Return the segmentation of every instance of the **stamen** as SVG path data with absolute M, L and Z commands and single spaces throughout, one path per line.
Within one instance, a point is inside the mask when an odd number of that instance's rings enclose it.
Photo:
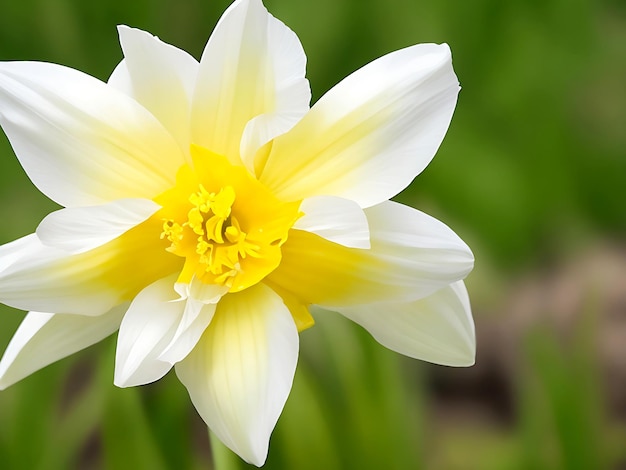
M 181 225 L 171 220 L 164 220 L 161 239 L 166 238 L 172 243 L 166 250 L 175 253 L 185 253 L 185 246 L 190 235 L 189 231 L 193 232 L 195 240 L 194 252 L 198 257 L 198 261 L 203 267 L 205 272 L 215 275 L 214 283 L 225 284 L 228 278 L 235 276 L 241 269 L 239 260 L 244 259 L 246 255 L 257 256 L 260 247 L 246 241 L 246 234 L 242 229 L 237 219 L 231 215 L 232 208 L 236 195 L 234 189 L 229 186 L 224 187 L 217 193 L 209 193 L 203 185 L 199 185 L 199 190 L 188 198 L 193 207 L 187 212 L 187 221 Z
M 281 258 L 281 246 L 287 238 L 289 231 L 299 216 L 299 201 L 287 202 L 280 201 L 242 166 L 231 165 L 226 158 L 199 147 L 192 146 L 193 166 L 183 165 L 177 174 L 176 185 L 154 199 L 163 208 L 160 216 L 163 222 L 160 237 L 170 243 L 165 249 L 172 254 L 185 258 L 185 263 L 178 279 L 178 283 L 189 283 L 195 278 L 206 284 L 218 284 L 228 286 L 234 292 L 238 292 L 258 282 L 278 266 Z

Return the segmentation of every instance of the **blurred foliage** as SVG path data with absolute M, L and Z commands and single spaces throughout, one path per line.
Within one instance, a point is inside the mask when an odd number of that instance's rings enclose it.
M 565 353 L 546 328 L 536 329 L 525 339 L 530 369 L 522 376 L 521 393 L 521 423 L 523 443 L 526 450 L 520 463 L 520 468 L 561 468 L 572 469 L 607 468 L 606 445 L 602 427 L 601 390 L 599 384 L 599 375 L 595 368 L 593 340 L 594 336 L 593 317 L 589 315 L 578 327 L 576 338 L 577 349 L 571 354 Z
M 419 42 L 449 42 L 462 89 L 451 128 L 435 160 L 399 198 L 449 223 L 475 251 L 478 266 L 469 281 L 477 317 L 517 273 L 538 271 L 577 253 L 595 239 L 624 239 L 626 219 L 622 196 L 626 164 L 626 4 L 617 0 L 489 0 L 428 2 L 417 0 L 266 0 L 267 8 L 299 34 L 308 56 L 308 73 L 315 100 L 343 77 L 382 54 Z M 453 419 L 454 425 L 441 426 L 433 404 L 436 398 L 428 380 L 428 368 L 383 349 L 351 323 L 322 315 L 316 327 L 302 334 L 302 354 L 292 394 L 272 438 L 267 469 L 560 469 L 615 468 L 616 462 L 626 462 L 626 431 L 608 420 L 593 346 L 594 331 L 585 321 L 601 313 L 591 308 L 570 348 L 564 348 L 549 328 L 530 332 L 520 352 L 519 370 L 513 371 L 516 415 L 512 425 L 489 426 L 480 420 Z M 10 469 L 130 469 L 207 468 L 211 457 L 206 431 L 173 373 L 152 386 L 119 390 L 112 385 L 114 337 L 87 351 L 46 368 L 0 394 L 0 467 Z M 144 29 L 198 57 L 214 25 L 229 2 L 225 0 L 115 0 L 84 2 L 77 0 L 3 0 L 0 18 L 0 60 L 35 60 L 62 63 L 105 80 L 121 58 L 115 24 L 126 24 Z M 56 207 L 29 184 L 4 136 L 0 139 L 0 242 L 6 242 L 33 231 L 39 220 Z M 0 310 L 0 350 L 5 348 L 22 315 L 3 306 Z M 226 469 L 248 467 L 216 445 L 213 450 Z

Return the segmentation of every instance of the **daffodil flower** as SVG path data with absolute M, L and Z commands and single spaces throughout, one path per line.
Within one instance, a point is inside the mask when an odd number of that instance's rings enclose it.
M 313 325 L 311 305 L 342 314 L 365 328 L 383 345 L 405 355 L 440 364 L 463 366 L 474 363 L 474 328 L 463 280 L 473 266 L 472 252 L 446 225 L 415 209 L 389 201 L 428 165 L 441 143 L 452 116 L 459 90 L 448 45 L 420 44 L 378 58 L 340 82 L 309 109 L 310 91 L 305 75 L 306 58 L 296 34 L 266 11 L 260 0 L 237 0 L 223 13 L 199 60 L 143 31 L 121 26 L 118 32 L 124 56 L 107 83 L 64 66 L 38 62 L 0 62 L 0 122 L 25 172 L 41 191 L 64 208 L 45 217 L 34 233 L 0 247 L 0 302 L 29 311 L 0 361 L 0 385 L 3 389 L 48 364 L 104 339 L 118 329 L 114 384 L 124 387 L 155 382 L 173 367 L 206 424 L 230 449 L 258 467 L 266 460 L 270 436 L 290 391 L 298 357 L 299 332 Z

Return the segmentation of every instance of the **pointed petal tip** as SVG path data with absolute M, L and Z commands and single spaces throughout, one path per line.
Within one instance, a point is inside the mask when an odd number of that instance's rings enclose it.
M 121 24 L 116 27 L 121 44 L 124 40 L 124 36 L 135 33 L 137 34 L 146 36 L 150 38 L 156 38 L 156 36 L 149 32 L 141 29 L 122 24 Z
M 173 365 L 171 364 L 160 361 L 154 360 L 148 366 L 138 367 L 131 367 L 124 365 L 117 368 L 118 362 L 117 360 L 114 375 L 114 385 L 120 388 L 126 388 L 150 384 L 159 380 L 167 374 Z
M 371 62 L 342 80 L 317 101 L 306 115 L 288 132 L 276 138 L 259 178 L 279 196 L 288 199 L 299 199 L 322 194 L 339 196 L 356 201 L 364 208 L 375 205 L 398 194 L 430 163 L 442 142 L 449 125 L 456 104 L 459 86 L 452 65 L 450 49 L 447 45 L 421 44 L 395 51 Z
M 257 466 L 263 466 L 267 455 L 270 437 L 290 391 L 296 367 L 298 352 L 298 335 L 293 318 L 281 298 L 268 287 L 259 284 L 240 293 L 227 296 L 221 301 L 215 318 L 194 350 L 182 361 L 176 364 L 176 373 L 189 392 L 191 399 L 200 415 L 218 438 L 228 447 L 246 461 Z
M 127 388 L 127 386 L 125 384 L 125 380 L 118 377 L 117 372 L 116 370 L 114 377 L 114 382 L 113 380 L 114 386 L 115 386 L 119 388 Z
M 113 382 L 116 387 L 121 388 L 126 388 L 137 385 L 131 381 L 133 373 L 135 370 L 128 367 L 126 365 L 123 361 L 121 361 L 116 357 L 115 361 L 114 370 L 114 378 Z
M 476 364 L 476 344 L 472 337 L 472 340 L 465 344 L 461 344 L 457 351 L 455 352 L 456 354 L 444 362 L 440 362 L 439 364 L 448 366 L 453 367 L 470 367 Z
M 476 348 L 475 331 L 467 292 L 462 281 L 457 281 L 427 297 L 411 302 L 369 304 L 336 309 L 340 313 L 363 327 L 382 345 L 403 355 L 435 364 L 456 367 L 467 367 L 474 364 Z
M 243 459 L 247 462 L 255 466 L 260 468 L 260 467 L 264 466 L 265 462 L 266 462 L 268 450 L 267 452 L 267 449 L 263 455 L 256 455 L 249 459 Z

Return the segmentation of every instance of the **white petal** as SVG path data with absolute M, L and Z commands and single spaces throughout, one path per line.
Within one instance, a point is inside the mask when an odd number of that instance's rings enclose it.
M 176 171 L 184 161 L 184 157 L 172 137 L 154 117 L 134 100 L 96 79 L 78 71 L 55 64 L 32 62 L 5 62 L 0 64 L 0 121 L 25 171 L 38 188 L 49 197 L 63 206 L 95 205 L 122 198 L 151 198 L 174 185 Z
M 34 372 L 58 360 L 70 355 L 98 342 L 111 334 L 118 328 L 127 305 L 121 305 L 100 316 L 90 316 L 55 314 L 32 312 L 27 314 L 8 346 L 0 363 L 0 391 Z
M 228 286 L 212 285 L 205 284 L 195 279 L 194 279 L 191 284 L 185 306 L 184 312 L 177 329 L 170 343 L 159 356 L 159 359 L 173 364 L 183 359 L 194 347 L 207 326 L 213 317 L 216 305 L 219 301 L 229 290 Z
M 375 236 L 378 244 L 387 246 L 389 255 L 395 250 L 403 252 L 403 248 L 416 249 L 415 259 L 419 253 L 419 264 L 433 266 L 433 278 L 439 278 L 438 272 L 444 277 L 449 274 L 449 270 L 459 273 L 463 273 L 463 278 L 472 270 L 474 259 L 471 250 L 449 227 L 442 222 L 414 208 L 391 201 L 387 201 L 369 208 L 365 212 L 371 227 L 375 227 Z
M 452 116 L 459 89 L 458 81 L 452 68 L 450 51 L 447 45 L 422 44 L 391 53 L 367 65 L 340 82 L 318 101 L 311 110 L 291 131 L 275 140 L 259 179 L 283 200 L 297 200 L 316 195 L 333 195 L 355 200 L 362 207 L 368 207 L 388 199 L 404 189 L 430 162 L 442 141 Z
M 193 142 L 227 157 L 234 163 L 240 163 L 240 149 L 247 168 L 253 167 L 252 159 L 258 147 L 277 135 L 288 130 L 307 112 L 310 98 L 309 82 L 304 78 L 306 58 L 296 34 L 268 13 L 260 0 L 238 0 L 229 7 L 218 23 L 202 55 L 192 111 L 192 130 Z
M 444 223 L 426 214 L 411 207 L 391 201 L 387 201 L 365 210 L 375 242 L 375 255 L 394 263 L 398 276 L 396 285 L 404 284 L 409 289 L 413 289 L 412 297 L 416 299 L 429 295 L 452 282 L 464 279 L 473 268 L 474 258 L 470 248 Z M 409 273 L 414 278 L 404 277 Z
M 208 304 L 203 303 L 191 298 L 185 301 L 183 313 L 179 320 L 178 325 L 168 345 L 162 350 L 158 356 L 158 360 L 173 365 L 186 357 L 195 346 L 206 328 L 210 323 L 214 315 L 216 307 L 216 303 Z
M 58 248 L 73 253 L 81 253 L 102 245 L 116 238 L 153 215 L 161 207 L 149 199 L 122 199 L 104 205 L 96 206 L 66 208 L 54 212 L 45 217 L 38 227 L 36 233 L 40 240 L 46 245 Z
M 293 318 L 279 296 L 261 283 L 240 293 L 227 295 L 220 302 L 214 319 L 196 347 L 186 359 L 176 365 L 176 373 L 188 390 L 196 409 L 213 432 L 230 448 L 248 462 L 261 467 L 266 458 L 270 435 L 282 410 L 292 385 L 298 354 L 298 334 Z
M 184 311 L 185 303 L 170 301 L 176 297 L 172 287 L 176 276 L 171 276 L 154 283 L 144 289 L 135 297 L 121 323 L 117 341 L 114 384 L 120 387 L 134 386 L 152 382 L 161 378 L 170 370 L 172 364 L 156 359 L 171 340 Z
M 31 234 L 0 246 L 0 275 L 8 268 L 21 258 L 25 252 L 28 252 L 31 245 L 36 238 L 35 234 Z
M 314 233 L 330 241 L 352 248 L 370 248 L 368 219 L 362 209 L 354 201 L 332 196 L 316 196 L 302 200 L 300 210 L 305 215 L 296 221 L 293 228 Z
M 439 364 L 453 366 L 469 366 L 474 364 L 476 343 L 474 327 L 467 290 L 461 280 L 421 300 L 408 303 L 380 303 L 337 309 L 340 313 L 364 327 L 381 344 L 392 350 L 411 357 Z
M 278 288 L 291 293 L 306 304 L 315 304 L 330 308 L 362 304 L 373 302 L 412 301 L 425 297 L 453 282 L 463 279 L 473 268 L 473 255 L 465 243 L 445 224 L 415 209 L 393 202 L 388 201 L 365 210 L 369 224 L 371 248 L 367 250 L 356 250 L 329 243 L 322 239 L 298 230 L 292 230 L 287 241 L 281 248 L 282 256 L 281 264 L 265 280 Z
M 125 26 L 118 26 L 120 41 L 125 57 L 123 64 L 118 67 L 110 79 L 109 84 L 128 94 L 151 112 L 176 139 L 183 152 L 188 153 L 190 142 L 190 117 L 191 101 L 199 66 L 198 62 L 186 52 L 161 41 L 156 37 L 146 32 Z
M 182 266 L 181 260 L 164 250 L 163 242 L 159 237 L 162 223 L 157 219 L 151 218 L 108 243 L 83 253 L 73 254 L 58 248 L 44 245 L 35 234 L 30 235 L 0 248 L 0 302 L 19 309 L 56 313 L 90 315 L 100 315 L 115 306 L 134 297 L 139 291 L 156 280 L 175 272 L 179 272 Z
M 26 310 L 63 312 L 87 315 L 101 315 L 122 301 L 120 293 L 103 283 L 93 282 L 98 276 L 97 269 L 101 258 L 92 257 L 88 254 L 72 256 L 60 249 L 43 245 L 36 235 L 32 234 L 2 247 L 8 254 L 0 257 L 0 267 L 4 265 L 4 269 L 0 269 L 0 301 L 15 308 Z
M 107 82 L 108 85 L 118 90 L 127 95 L 136 99 L 134 96 L 134 91 L 132 79 L 125 60 L 123 58 L 113 71 L 109 78 Z
M 193 299 L 178 300 L 174 287 L 176 274 L 155 282 L 140 292 L 132 302 L 120 326 L 116 356 L 115 377 L 114 381 L 117 386 L 124 387 L 146 384 L 158 380 L 168 372 L 174 363 L 184 358 L 193 348 L 211 320 L 215 311 L 215 304 L 204 304 Z

